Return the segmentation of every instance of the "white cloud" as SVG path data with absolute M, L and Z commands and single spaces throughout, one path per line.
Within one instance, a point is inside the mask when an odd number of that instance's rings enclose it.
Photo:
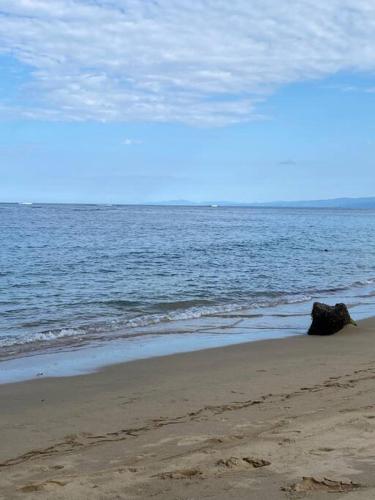
M 347 84 L 336 84 L 334 85 L 325 85 L 324 88 L 341 91 L 341 92 L 346 93 L 375 93 L 375 87 L 372 86 L 370 87 L 363 85 L 362 86 Z
M 142 141 L 137 139 L 127 138 L 125 138 L 122 142 L 122 144 L 127 146 L 138 145 L 142 144 Z
M 0 113 L 17 113 L 32 118 L 60 120 L 135 121 L 173 121 L 202 125 L 223 125 L 258 117 L 257 105 L 280 86 L 290 83 L 323 77 L 341 71 L 375 71 L 375 0 L 211 0 L 16 0 L 0 0 L 0 52 L 14 57 L 31 68 L 30 82 L 21 89 L 24 97 L 17 110 L 4 101 L 0 106 Z

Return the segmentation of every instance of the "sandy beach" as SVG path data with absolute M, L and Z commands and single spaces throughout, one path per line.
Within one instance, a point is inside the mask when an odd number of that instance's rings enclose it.
M 234 0 L 0 0 L 0 500 L 375 500 L 375 0 Z
M 309 497 L 319 499 L 345 496 L 347 500 L 375 498 L 374 454 L 375 440 L 375 319 L 369 319 L 332 337 L 297 337 L 244 344 L 115 365 L 93 374 L 76 377 L 37 380 L 0 386 L 1 413 L 0 418 L 0 498 L 55 499 L 229 499 L 273 499 Z

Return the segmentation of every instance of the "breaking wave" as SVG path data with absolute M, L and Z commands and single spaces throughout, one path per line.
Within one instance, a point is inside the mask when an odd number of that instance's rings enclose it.
M 333 294 L 347 290 L 354 289 L 370 285 L 375 283 L 375 277 L 362 282 L 358 281 L 347 287 L 333 288 L 322 290 L 309 290 L 309 294 L 276 294 L 272 297 L 259 297 L 251 302 L 245 301 L 236 303 L 214 304 L 208 305 L 209 301 L 200 300 L 157 303 L 160 312 L 153 314 L 149 313 L 130 318 L 122 318 L 108 323 L 92 324 L 85 326 L 58 329 L 20 335 L 7 335 L 0 338 L 0 347 L 20 346 L 33 343 L 48 343 L 66 338 L 90 338 L 93 334 L 97 337 L 100 333 L 104 341 L 107 333 L 128 330 L 129 337 L 138 333 L 136 329 L 148 327 L 164 323 L 198 319 L 202 317 L 226 315 L 248 309 L 257 311 L 256 316 L 266 315 L 271 316 L 277 316 L 277 308 L 284 305 L 292 304 L 307 303 L 317 297 L 326 294 Z M 106 302 L 109 306 L 122 307 L 139 305 L 136 301 L 114 300 Z M 354 294 L 357 298 L 374 296 L 375 291 L 371 290 L 366 295 Z M 272 307 L 272 311 L 264 313 L 260 310 Z M 302 314 L 296 311 L 296 315 Z

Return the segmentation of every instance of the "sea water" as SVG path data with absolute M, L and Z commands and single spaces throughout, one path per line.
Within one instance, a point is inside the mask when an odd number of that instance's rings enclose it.
M 375 314 L 375 210 L 308 209 L 224 207 L 192 207 L 13 204 L 1 204 L 0 209 L 0 382 L 32 377 L 80 373 L 109 363 L 253 340 L 259 340 L 306 333 L 313 300 L 323 300 L 329 303 L 346 301 L 357 319 Z

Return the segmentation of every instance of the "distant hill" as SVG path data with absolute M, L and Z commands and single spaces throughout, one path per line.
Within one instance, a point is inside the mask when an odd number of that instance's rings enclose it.
M 227 201 L 213 201 L 193 202 L 186 200 L 175 200 L 151 203 L 153 205 L 184 206 L 210 206 L 214 205 L 223 206 L 261 207 L 303 208 L 371 208 L 375 208 L 375 197 L 366 197 L 364 198 L 342 198 L 319 200 L 291 201 L 281 201 L 258 203 L 235 202 Z
M 287 207 L 312 208 L 375 208 L 375 197 L 368 197 L 364 198 L 343 198 L 320 200 L 296 201 L 282 201 L 266 203 L 254 204 L 254 206 Z

